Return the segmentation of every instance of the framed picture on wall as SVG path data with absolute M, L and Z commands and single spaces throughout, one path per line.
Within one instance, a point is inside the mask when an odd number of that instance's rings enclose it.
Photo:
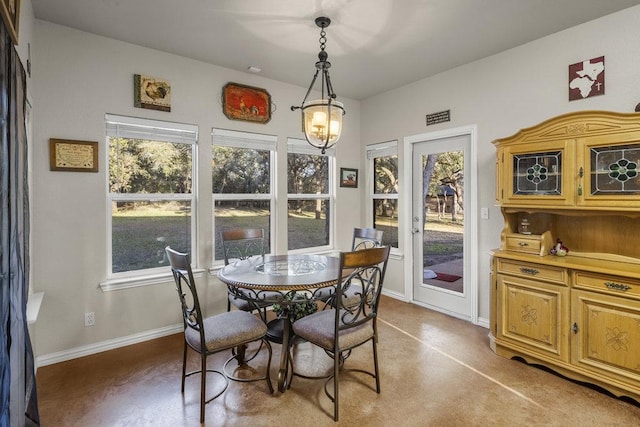
M 50 149 L 50 171 L 98 172 L 98 141 L 88 141 L 68 140 L 51 138 L 49 141 Z
M 169 81 L 154 77 L 138 74 L 134 74 L 134 106 L 140 108 L 150 109 L 169 112 L 171 111 L 171 87 Z
M 346 187 L 357 188 L 358 184 L 358 169 L 344 168 L 340 168 L 340 187 Z
M 223 88 L 222 100 L 223 104 L 223 112 L 228 119 L 260 123 L 266 123 L 270 121 L 271 117 L 271 96 L 265 89 L 234 83 L 228 83 Z
M 20 10 L 21 4 L 21 0 L 0 0 L 0 13 L 2 14 L 2 18 L 5 24 L 12 39 L 14 44 L 18 45 L 18 30 Z

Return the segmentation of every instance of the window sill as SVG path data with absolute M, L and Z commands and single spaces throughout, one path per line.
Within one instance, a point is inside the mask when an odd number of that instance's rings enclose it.
M 99 286 L 103 292 L 115 291 L 124 289 L 163 284 L 169 282 L 173 282 L 173 277 L 172 272 L 169 271 L 159 274 L 120 278 L 112 279 L 108 279 L 100 283 Z M 196 269 L 192 271 L 195 278 L 203 277 L 204 269 Z
M 27 320 L 28 324 L 33 324 L 36 322 L 40 309 L 44 295 L 44 292 L 37 292 L 29 296 L 27 303 Z

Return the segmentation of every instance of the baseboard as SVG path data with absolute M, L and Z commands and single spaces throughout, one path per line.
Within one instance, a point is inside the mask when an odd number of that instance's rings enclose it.
M 479 317 L 476 324 L 487 329 L 490 329 L 490 323 L 489 319 Z
M 393 291 L 385 290 L 383 286 L 382 295 L 383 295 L 405 302 L 409 302 L 409 300 L 404 296 L 406 295 Z
M 100 342 L 85 346 L 78 347 L 63 351 L 40 356 L 36 357 L 36 367 L 45 366 L 110 350 L 158 338 L 177 333 L 182 332 L 183 328 L 183 324 L 177 324 L 136 334 L 118 338 Z

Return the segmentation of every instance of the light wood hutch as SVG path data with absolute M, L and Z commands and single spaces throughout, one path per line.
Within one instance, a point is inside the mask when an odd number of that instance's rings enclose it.
M 562 115 L 493 142 L 497 149 L 497 198 L 504 220 L 500 248 L 492 252 L 491 345 L 496 353 L 507 358 L 519 357 L 530 363 L 544 365 L 568 377 L 597 385 L 618 396 L 628 396 L 640 402 L 640 114 L 597 111 L 583 111 Z M 569 249 L 565 256 L 551 253 L 558 239 Z

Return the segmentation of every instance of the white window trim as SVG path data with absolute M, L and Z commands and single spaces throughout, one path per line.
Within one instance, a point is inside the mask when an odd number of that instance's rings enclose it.
M 163 194 L 131 194 L 107 193 L 107 279 L 99 284 L 103 291 L 123 288 L 134 287 L 166 282 L 166 280 L 157 281 L 158 277 L 169 277 L 171 273 L 167 266 L 122 272 L 112 273 L 112 202 L 121 200 L 134 201 L 191 200 L 191 252 L 193 260 L 197 260 L 198 237 L 197 228 L 197 166 L 198 162 L 197 153 L 198 126 L 189 124 L 154 120 L 109 114 L 105 114 L 106 168 L 105 187 L 109 189 L 109 138 L 116 136 L 188 144 L 192 146 L 192 192 L 188 194 L 167 193 Z
M 400 191 L 393 193 L 382 194 L 374 192 L 374 159 L 377 158 L 395 155 L 400 159 L 398 151 L 398 140 L 372 144 L 365 146 L 366 170 L 366 176 L 367 196 L 369 200 L 367 204 L 370 213 L 373 209 L 373 201 L 385 199 L 398 200 Z M 400 249 L 401 245 L 399 241 L 397 247 L 391 247 L 391 254 L 401 259 L 403 256 Z M 370 215 L 367 215 L 367 226 L 373 226 L 373 221 Z M 400 208 L 400 202 L 397 203 L 398 211 Z M 399 240 L 401 237 L 399 234 Z

